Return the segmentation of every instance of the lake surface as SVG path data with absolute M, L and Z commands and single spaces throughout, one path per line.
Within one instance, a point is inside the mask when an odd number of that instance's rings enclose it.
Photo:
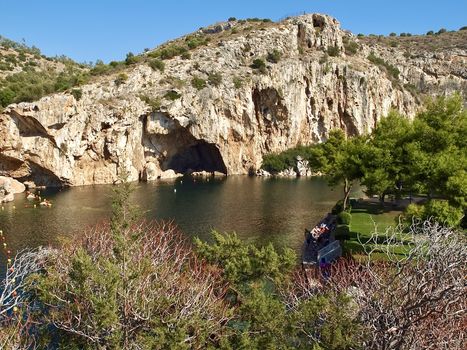
M 311 226 L 327 213 L 341 196 L 341 187 L 331 190 L 322 178 L 302 179 L 270 179 L 242 176 L 233 176 L 222 179 L 196 180 L 185 178 L 170 182 L 137 183 L 131 200 L 139 206 L 146 218 L 153 219 L 174 220 L 181 230 L 190 237 L 197 236 L 207 240 L 212 229 L 223 232 L 236 232 L 242 239 L 260 244 L 271 242 L 279 246 L 287 246 L 299 251 L 303 240 L 304 228 Z M 4 204 L 0 213 L 0 229 L 4 232 L 9 249 L 13 252 L 23 248 L 57 244 L 62 237 L 70 237 L 81 234 L 86 228 L 109 218 L 111 209 L 112 185 L 79 187 L 60 190 L 52 189 L 42 190 L 41 195 L 54 203 L 51 208 L 34 208 L 24 194 L 16 195 L 15 202 Z M 0 254 L 0 261 L 2 266 L 5 258 L 3 248 Z

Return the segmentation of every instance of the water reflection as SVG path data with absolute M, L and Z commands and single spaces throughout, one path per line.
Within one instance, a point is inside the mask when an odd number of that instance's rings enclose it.
M 215 229 L 222 232 L 236 232 L 242 239 L 262 243 L 272 242 L 278 245 L 291 247 L 298 250 L 301 246 L 304 228 L 318 221 L 332 206 L 340 196 L 340 191 L 330 189 L 323 179 L 266 179 L 242 176 L 234 176 L 226 178 L 207 181 L 187 179 L 178 180 L 174 182 L 158 182 L 137 184 L 131 200 L 140 206 L 148 219 L 174 220 L 187 235 L 208 239 L 210 230 Z M 18 195 L 14 203 L 4 204 L 4 210 L 0 210 L 0 226 L 12 251 L 27 247 L 32 247 L 57 243 L 61 237 L 71 238 L 75 235 L 79 235 L 88 226 L 93 225 L 110 217 L 112 186 L 88 186 L 63 190 L 46 190 L 40 194 L 54 203 L 52 208 L 33 208 L 31 203 L 22 195 Z

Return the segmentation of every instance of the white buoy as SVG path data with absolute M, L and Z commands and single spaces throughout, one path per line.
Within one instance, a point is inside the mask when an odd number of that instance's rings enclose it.
M 178 192 L 176 191 L 178 190 L 174 189 L 174 193 Z

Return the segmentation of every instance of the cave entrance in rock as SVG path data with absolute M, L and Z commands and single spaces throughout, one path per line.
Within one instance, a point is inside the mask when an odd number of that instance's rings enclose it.
M 183 149 L 172 157 L 170 159 L 167 164 L 167 168 L 179 173 L 196 172 L 202 171 L 213 172 L 215 171 L 227 174 L 227 170 L 219 150 L 215 144 L 210 143 L 203 141 L 198 141 L 198 142 Z

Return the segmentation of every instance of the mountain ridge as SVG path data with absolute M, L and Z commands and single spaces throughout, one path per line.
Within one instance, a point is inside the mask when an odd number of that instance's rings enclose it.
M 9 105 L 0 117 L 2 137 L 0 144 L 0 174 L 47 185 L 78 185 L 115 182 L 122 170 L 129 172 L 131 180 L 153 180 L 165 176 L 166 172 L 215 171 L 231 174 L 244 174 L 259 168 L 264 154 L 281 151 L 299 144 L 309 144 L 325 140 L 329 131 L 337 127 L 352 135 L 369 132 L 384 115 L 392 108 L 410 117 L 419 109 L 424 96 L 460 92 L 465 96 L 467 90 L 466 47 L 442 47 L 438 50 L 419 48 L 410 53 L 391 44 L 395 39 L 361 38 L 341 29 L 338 21 L 326 15 L 311 14 L 290 18 L 277 23 L 257 19 L 241 22 L 236 20 L 216 24 L 162 45 L 139 56 L 128 55 L 124 65 L 102 65 L 103 74 L 98 74 L 87 83 L 68 91 L 46 96 L 35 102 Z M 463 38 L 467 31 L 455 33 Z

